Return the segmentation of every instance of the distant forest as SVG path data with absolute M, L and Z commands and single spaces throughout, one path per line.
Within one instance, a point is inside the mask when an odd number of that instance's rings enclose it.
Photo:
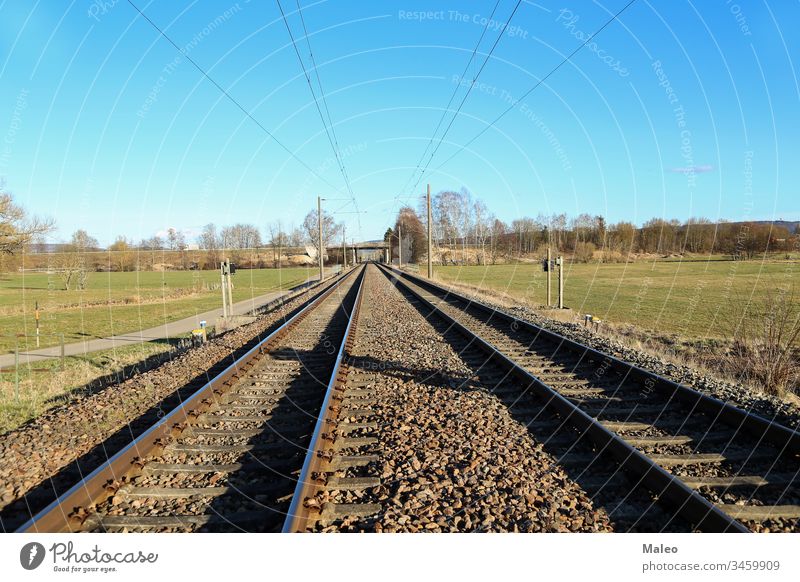
M 433 236 L 439 248 L 438 260 L 442 262 L 460 262 L 473 260 L 484 263 L 513 260 L 517 256 L 544 255 L 548 246 L 555 252 L 569 254 L 577 261 L 601 260 L 610 262 L 625 261 L 636 255 L 724 254 L 736 259 L 750 259 L 766 253 L 788 253 L 800 250 L 800 223 L 784 221 L 716 222 L 700 217 L 682 221 L 676 219 L 652 218 L 640 226 L 624 221 L 609 224 L 604 216 L 586 214 L 570 217 L 564 213 L 547 216 L 523 217 L 507 222 L 498 219 L 480 199 L 473 198 L 467 190 L 441 192 L 432 197 Z M 403 235 L 403 251 L 410 251 L 411 261 L 418 261 L 427 251 L 425 219 L 427 212 L 423 206 L 417 209 L 407 206 L 400 209 L 393 227 L 386 232 L 384 240 L 391 240 L 394 250 L 398 244 L 397 227 Z

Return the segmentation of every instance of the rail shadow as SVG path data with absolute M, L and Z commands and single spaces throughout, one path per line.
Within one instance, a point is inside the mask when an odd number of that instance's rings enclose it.
M 121 449 L 136 439 L 165 413 L 177 407 L 188 397 L 301 310 L 311 301 L 323 293 L 323 289 L 315 292 L 300 304 L 283 314 L 264 330 L 240 347 L 232 349 L 231 353 L 207 369 L 201 372 L 116 430 L 108 437 L 71 462 L 59 468 L 50 476 L 39 480 L 21 495 L 0 508 L 0 531 L 9 532 L 16 529 L 77 483 L 107 459 L 110 453 Z M 50 414 L 65 410 L 69 404 L 50 410 Z M 32 419 L 17 430 L 36 423 L 38 419 Z M 97 393 L 109 387 L 112 383 L 93 391 Z M 167 362 L 162 362 L 150 369 L 154 370 Z
M 608 514 L 610 523 L 615 531 L 657 532 L 668 531 L 691 531 L 691 526 L 651 502 L 649 493 L 637 488 L 637 484 L 616 468 L 616 463 L 606 456 L 597 454 L 589 440 L 567 425 L 563 419 L 548 409 L 532 416 L 530 409 L 534 407 L 542 408 L 545 403 L 533 392 L 532 386 L 526 385 L 490 359 L 478 346 L 467 341 L 462 334 L 449 324 L 434 315 L 434 311 L 388 277 L 395 287 L 461 357 L 481 355 L 484 363 L 478 367 L 465 363 L 472 371 L 471 378 L 444 379 L 445 385 L 457 390 L 469 390 L 484 389 L 495 395 L 504 405 L 513 419 L 525 426 L 531 436 L 557 461 L 558 465 L 591 499 L 595 508 L 604 510 Z M 416 378 L 436 378 L 442 374 L 437 370 L 411 370 L 400 364 L 395 372 L 401 374 L 416 374 Z M 367 362 L 367 365 L 386 366 L 385 362 Z
M 269 359 L 300 362 L 302 372 L 290 381 L 271 410 L 261 432 L 246 440 L 255 450 L 243 454 L 237 461 L 242 463 L 242 468 L 226 475 L 227 492 L 208 503 L 207 512 L 215 519 L 198 530 L 202 532 L 280 532 L 304 463 L 347 324 L 355 303 L 358 287 L 355 283 L 343 296 L 341 304 L 325 327 L 315 332 L 318 341 L 308 350 L 299 350 L 285 346 L 269 352 Z

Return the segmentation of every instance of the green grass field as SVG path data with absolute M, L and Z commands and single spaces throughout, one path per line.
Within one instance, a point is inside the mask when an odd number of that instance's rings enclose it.
M 788 283 L 794 287 L 796 300 L 800 300 L 800 262 L 796 261 L 662 261 L 625 264 L 568 264 L 565 269 L 565 305 L 579 314 L 588 314 L 613 323 L 629 323 L 645 329 L 691 337 L 720 337 L 736 307 L 753 295 L 756 299 L 773 289 Z M 537 305 L 545 304 L 546 275 L 538 264 L 518 264 L 514 265 L 435 267 L 435 273 L 440 279 L 508 293 L 512 297 Z M 552 287 L 553 303 L 557 296 L 557 274 L 553 272 Z
M 218 271 L 176 271 L 159 272 L 90 273 L 86 290 L 65 291 L 59 276 L 42 273 L 13 273 L 0 275 L 0 354 L 14 349 L 16 334 L 35 334 L 34 306 L 37 301 L 41 310 L 40 330 L 42 346 L 58 344 L 59 340 L 49 334 L 65 334 L 67 342 L 86 338 L 102 337 L 144 329 L 222 306 L 220 291 L 209 287 L 220 282 Z M 315 275 L 315 271 L 303 268 L 239 270 L 233 278 L 235 302 L 294 286 Z M 36 347 L 34 338 L 19 338 L 20 343 L 28 342 L 27 348 Z
M 90 383 L 102 377 L 119 373 L 129 366 L 139 364 L 148 358 L 166 354 L 170 349 L 170 344 L 165 342 L 146 342 L 139 344 L 77 356 L 69 356 L 65 359 L 63 371 L 58 358 L 39 361 L 29 366 L 20 366 L 18 378 L 14 371 L 0 372 L 0 435 L 51 409 L 69 401 L 76 391 L 81 391 Z M 117 414 L 122 411 L 106 410 L 96 421 L 101 422 L 105 416 Z

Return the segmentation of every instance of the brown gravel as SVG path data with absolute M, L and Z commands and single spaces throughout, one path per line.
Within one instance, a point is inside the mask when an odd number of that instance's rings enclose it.
M 318 292 L 321 288 L 315 287 L 298 295 L 253 323 L 231 331 L 183 354 L 153 369 L 94 393 L 80 395 L 64 406 L 50 410 L 45 414 L 0 437 L 0 521 L 3 531 L 11 531 L 54 498 L 56 493 L 61 494 L 89 471 L 148 427 L 156 417 L 168 412 L 189 394 L 206 381 L 209 370 L 216 366 L 224 366 L 233 356 L 280 325 L 285 317 Z
M 377 517 L 332 524 L 324 530 L 412 532 L 521 531 L 529 532 L 611 531 L 605 511 L 595 509 L 589 496 L 571 479 L 522 424 L 513 418 L 504 403 L 477 380 L 474 370 L 374 267 L 370 267 L 366 299 L 368 307 L 359 326 L 354 364 L 372 376 L 376 398 L 375 415 L 380 427 L 381 466 L 377 468 L 382 484 L 365 501 L 382 503 L 384 512 Z

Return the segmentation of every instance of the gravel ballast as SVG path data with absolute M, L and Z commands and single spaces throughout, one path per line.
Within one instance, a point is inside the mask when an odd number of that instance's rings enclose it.
M 0 523 L 4 531 L 11 531 L 94 468 L 145 430 L 160 416 L 167 413 L 208 379 L 207 371 L 216 365 L 224 365 L 232 356 L 278 327 L 286 316 L 321 290 L 319 286 L 298 294 L 252 323 L 228 332 L 153 369 L 93 393 L 79 395 L 67 404 L 51 410 L 16 429 L 0 436 Z
M 365 300 L 367 306 L 360 322 L 354 355 L 362 370 L 371 369 L 371 389 L 376 396 L 375 419 L 380 427 L 379 436 L 382 461 L 376 469 L 382 485 L 359 501 L 378 502 L 384 507 L 380 516 L 331 525 L 325 531 L 451 532 L 490 531 L 534 532 L 611 531 L 606 513 L 593 507 L 591 499 L 563 470 L 522 425 L 511 416 L 506 405 L 475 378 L 475 372 L 424 317 L 375 268 L 371 266 Z
M 704 373 L 689 365 L 679 365 L 637 348 L 626 345 L 620 341 L 590 330 L 577 323 L 566 323 L 549 318 L 526 306 L 518 305 L 503 305 L 489 295 L 476 290 L 467 291 L 462 287 L 452 290 L 459 294 L 571 339 L 592 348 L 614 356 L 639 367 L 690 387 L 710 396 L 752 412 L 796 430 L 800 429 L 800 408 L 792 403 L 774 396 L 755 391 L 745 386 L 730 383 Z M 437 284 L 447 288 L 445 283 L 437 280 Z

